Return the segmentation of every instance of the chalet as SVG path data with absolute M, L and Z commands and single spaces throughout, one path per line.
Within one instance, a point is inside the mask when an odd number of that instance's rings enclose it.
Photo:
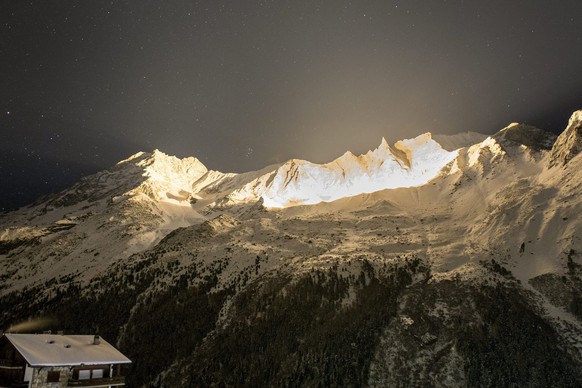
M 120 371 L 122 365 L 132 362 L 114 347 L 98 336 L 88 335 L 38 334 L 16 334 L 6 333 L 0 339 L 0 387 L 58 388 L 65 387 L 117 387 L 125 385 L 125 379 Z

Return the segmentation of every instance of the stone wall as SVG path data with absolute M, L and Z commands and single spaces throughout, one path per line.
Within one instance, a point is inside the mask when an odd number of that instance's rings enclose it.
M 33 372 L 30 388 L 60 388 L 67 387 L 69 376 L 69 367 L 43 367 L 41 368 L 35 368 Z M 60 378 L 58 384 L 57 382 L 47 383 L 48 371 L 60 371 Z

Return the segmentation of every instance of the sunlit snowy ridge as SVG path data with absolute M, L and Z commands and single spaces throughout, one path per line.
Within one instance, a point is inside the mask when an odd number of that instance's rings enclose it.
M 388 189 L 420 186 L 437 177 L 443 169 L 459 156 L 458 149 L 447 151 L 428 132 L 415 138 L 402 140 L 390 146 L 384 138 L 377 148 L 359 156 L 348 151 L 340 157 L 328 163 L 318 164 L 303 160 L 294 159 L 256 171 L 241 174 L 227 173 L 209 170 L 196 158 L 181 159 L 167 155 L 157 150 L 150 154 L 141 152 L 119 163 L 134 164 L 144 169 L 144 180 L 141 185 L 127 195 L 147 195 L 161 204 L 168 203 L 180 206 L 190 206 L 191 202 L 201 200 L 217 206 L 231 205 L 261 201 L 266 208 L 280 208 L 334 201 L 341 198 Z M 446 144 L 452 139 L 445 139 Z
M 475 212 L 484 206 L 501 207 L 496 202 L 511 184 L 530 177 L 539 177 L 541 187 L 556 179 L 555 169 L 548 170 L 548 166 L 560 167 L 573 158 L 581 147 L 577 129 L 582 121 L 582 112 L 576 112 L 558 142 L 553 134 L 522 124 L 512 124 L 490 136 L 469 132 L 452 135 L 432 135 L 428 133 L 390 145 L 384 138 L 377 148 L 359 156 L 349 152 L 328 163 L 318 164 L 296 159 L 245 173 L 225 173 L 209 169 L 194 157 L 178 158 L 159 151 L 140 152 L 106 170 L 85 178 L 66 190 L 4 216 L 0 221 L 0 247 L 6 252 L 21 246 L 48 244 L 50 248 L 23 250 L 23 258 L 36 266 L 30 281 L 39 280 L 42 273 L 69 273 L 69 261 L 61 259 L 54 261 L 54 250 L 62 257 L 71 258 L 88 278 L 97 274 L 111 262 L 115 262 L 156 245 L 174 230 L 204 223 L 222 214 L 254 218 L 266 209 L 274 209 L 273 216 L 278 217 L 286 212 L 296 214 L 359 208 L 385 202 L 399 210 L 424 207 L 420 193 L 431 192 L 431 201 L 441 198 L 444 206 L 456 206 L 463 215 L 461 219 L 468 217 L 464 212 Z M 488 239 L 502 229 L 494 228 L 479 240 Z M 556 250 L 566 247 L 553 244 Z M 95 257 L 107 257 L 104 262 Z
M 293 159 L 281 164 L 267 167 L 261 170 L 241 174 L 227 173 L 209 170 L 195 158 L 178 159 L 156 150 L 151 154 L 139 153 L 121 163 L 133 163 L 135 158 L 145 158 L 137 163 L 144 169 L 145 181 L 131 195 L 139 194 L 148 196 L 157 201 L 160 206 L 166 203 L 189 207 L 191 203 L 200 200 L 207 204 L 220 207 L 261 201 L 266 208 L 285 208 L 300 205 L 311 205 L 323 202 L 331 202 L 342 198 L 389 189 L 423 186 L 443 173 L 457 173 L 466 158 L 469 166 L 474 165 L 485 148 L 494 156 L 503 154 L 502 149 L 494 138 L 474 133 L 467 133 L 451 136 L 436 136 L 448 146 L 446 151 L 428 132 L 415 138 L 402 140 L 390 146 L 384 138 L 378 147 L 358 157 L 349 151 L 329 163 L 318 164 L 303 160 Z M 467 154 L 459 155 L 460 149 L 465 149 Z
M 333 201 L 341 198 L 388 189 L 417 186 L 425 184 L 439 174 L 442 169 L 457 157 L 458 151 L 446 151 L 426 133 L 415 138 L 399 141 L 391 147 L 384 138 L 379 147 L 363 155 L 357 156 L 348 151 L 336 160 L 322 165 L 300 160 L 290 160 L 277 169 L 252 181 L 229 195 L 229 199 L 235 202 L 241 202 L 260 197 L 266 207 L 281 208 L 298 205 L 307 205 Z
M 529 349 L 540 349 L 531 370 L 551 359 L 571 368 L 559 375 L 573 376 L 582 363 L 581 283 L 582 269 L 582 149 L 582 111 L 575 112 L 560 136 L 523 124 L 512 124 L 489 136 L 469 132 L 453 135 L 423 135 L 391 144 L 383 140 L 377 148 L 359 156 L 348 152 L 330 163 L 318 164 L 296 159 L 241 174 L 209 170 L 198 159 L 169 156 L 159 151 L 141 152 L 81 181 L 64 191 L 0 217 L 0 305 L 0 321 L 5 327 L 37 324 L 43 320 L 26 320 L 32 310 L 48 313 L 48 317 L 83 325 L 79 310 L 114 331 L 123 328 L 115 338 L 122 349 L 138 349 L 133 365 L 150 361 L 151 349 L 162 349 L 169 342 L 181 345 L 187 357 L 172 355 L 175 367 L 156 363 L 164 386 L 178 387 L 197 367 L 201 374 L 224 361 L 224 349 L 233 349 L 238 360 L 273 353 L 295 373 L 295 349 L 319 349 L 317 338 L 337 338 L 348 345 L 339 349 L 376 349 L 368 355 L 370 374 L 363 386 L 426 386 L 437 366 L 444 386 L 468 386 L 464 363 L 475 359 L 481 348 L 451 346 L 479 337 L 487 347 L 496 341 L 502 345 L 509 363 L 514 354 L 535 355 Z M 289 322 L 303 342 L 292 343 L 287 352 L 265 352 L 262 338 L 275 338 L 271 349 L 278 349 L 282 322 Z M 481 337 L 492 327 L 505 327 L 510 322 L 516 335 Z M 378 338 L 354 347 L 351 342 L 375 325 Z M 580 386 L 581 377 L 563 384 L 542 383 L 538 386 Z M 262 345 L 258 351 L 249 353 L 248 342 Z M 416 375 L 418 384 L 410 384 L 410 376 Z M 164 336 L 150 336 L 152 332 L 164 332 Z

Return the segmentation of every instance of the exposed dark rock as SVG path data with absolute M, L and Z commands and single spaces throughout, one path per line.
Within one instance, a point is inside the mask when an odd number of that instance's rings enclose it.
M 547 150 L 551 149 L 556 139 L 556 135 L 527 124 L 520 124 L 514 123 L 503 129 L 494 135 L 492 136 L 497 140 L 506 140 L 521 144 L 531 148 Z
M 557 139 L 552 149 L 549 164 L 550 167 L 566 165 L 570 160 L 582 151 L 582 110 L 574 112 L 570 119 L 567 127 L 561 135 Z

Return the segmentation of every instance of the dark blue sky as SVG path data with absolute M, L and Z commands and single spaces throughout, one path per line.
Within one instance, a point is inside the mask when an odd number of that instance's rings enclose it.
M 0 209 L 24 205 L 42 194 L 60 190 L 84 175 L 98 171 L 138 151 L 157 148 L 169 154 L 198 157 L 211 169 L 242 172 L 294 157 L 325 163 L 349 150 L 359 154 L 377 146 L 384 135 L 390 142 L 424 132 L 451 133 L 469 130 L 492 133 L 513 121 L 526 122 L 557 133 L 564 128 L 571 111 L 582 108 L 582 2 L 578 1 L 274 1 L 40 1 L 5 0 L 0 6 Z

